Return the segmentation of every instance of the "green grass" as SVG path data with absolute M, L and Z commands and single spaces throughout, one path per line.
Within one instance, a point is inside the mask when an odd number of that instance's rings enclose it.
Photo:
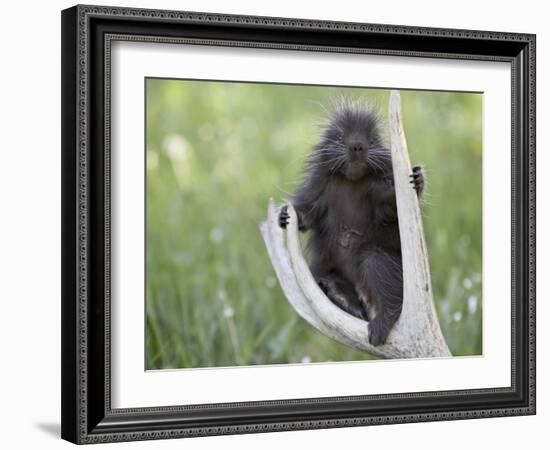
M 265 217 L 269 196 L 282 201 L 296 188 L 304 159 L 318 136 L 317 125 L 325 119 L 324 105 L 341 95 L 377 102 L 385 118 L 389 92 L 384 90 L 183 81 L 151 79 L 147 81 L 147 315 L 146 346 L 148 369 L 333 361 L 368 359 L 372 357 L 338 344 L 313 329 L 291 309 L 278 284 L 257 226 Z M 481 354 L 481 209 L 482 95 L 474 94 L 403 91 L 402 97 L 405 128 L 412 160 L 424 164 L 428 182 L 423 211 L 436 306 L 447 342 L 455 355 Z

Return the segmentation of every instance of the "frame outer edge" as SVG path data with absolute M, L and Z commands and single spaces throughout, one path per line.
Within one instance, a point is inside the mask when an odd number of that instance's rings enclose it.
M 77 161 L 77 85 L 77 7 L 62 11 L 61 16 L 62 29 L 61 60 L 61 90 L 62 94 L 61 129 L 61 168 L 62 176 L 61 205 L 61 236 L 62 248 L 61 287 L 62 316 L 61 321 L 61 438 L 78 443 L 78 407 L 77 403 L 78 389 L 78 340 L 77 279 L 77 225 L 76 221 L 77 209 L 77 173 L 76 169 Z
M 528 34 L 353 23 L 315 20 L 200 13 L 102 6 L 79 5 L 62 12 L 62 243 L 62 437 L 75 443 L 88 443 L 261 432 L 427 421 L 432 421 L 531 414 L 535 414 L 535 356 L 534 352 L 535 314 L 535 222 L 535 35 Z M 393 34 L 506 41 L 524 44 L 528 53 L 527 76 L 525 80 L 528 106 L 525 111 L 528 121 L 526 145 L 528 172 L 528 238 L 529 252 L 527 285 L 529 293 L 528 304 L 528 353 L 523 360 L 527 366 L 529 398 L 525 406 L 519 407 L 389 416 L 286 422 L 170 430 L 133 431 L 107 434 L 88 429 L 87 369 L 88 359 L 88 327 L 87 316 L 89 312 L 88 271 L 88 192 L 89 186 L 88 147 L 89 107 L 88 102 L 89 18 L 100 17 L 125 17 L 165 22 L 243 25 L 253 28 L 272 27 L 280 29 L 306 29 L 371 32 Z
M 530 42 L 535 35 L 529 33 L 494 31 L 403 25 L 329 20 L 325 19 L 310 19 L 274 16 L 243 15 L 230 13 L 221 13 L 159 9 L 139 7 L 105 6 L 86 4 L 79 4 L 78 8 L 85 14 L 100 16 L 110 16 L 189 23 L 202 23 L 244 25 L 248 27 L 262 28 L 274 26 L 282 30 L 287 29 L 293 29 L 329 31 L 331 30 L 340 31 L 378 32 L 383 34 L 422 35 L 433 37 L 449 37 L 471 39 L 481 39 L 514 42 Z
M 528 99 L 528 162 L 529 168 L 528 191 L 529 203 L 528 244 L 529 248 L 528 259 L 529 268 L 528 291 L 528 300 L 529 312 L 528 316 L 529 328 L 529 368 L 528 393 L 529 399 L 528 406 L 530 414 L 536 414 L 536 292 L 536 35 L 530 35 L 528 44 L 529 60 L 528 74 L 529 76 L 528 84 L 529 88 Z

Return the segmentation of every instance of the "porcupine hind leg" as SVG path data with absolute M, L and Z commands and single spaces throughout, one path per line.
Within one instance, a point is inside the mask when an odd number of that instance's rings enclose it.
M 361 283 L 358 289 L 360 299 L 368 299 L 374 307 L 375 315 L 368 323 L 369 341 L 372 345 L 381 345 L 385 342 L 390 331 L 401 313 L 403 301 L 403 282 L 401 256 L 392 254 L 379 250 L 369 250 L 365 254 L 360 267 Z

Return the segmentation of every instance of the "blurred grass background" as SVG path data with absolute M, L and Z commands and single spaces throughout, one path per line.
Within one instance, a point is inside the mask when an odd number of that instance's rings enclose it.
M 386 118 L 389 90 L 149 79 L 146 86 L 147 236 L 146 360 L 148 369 L 359 360 L 372 357 L 332 341 L 312 328 L 292 310 L 279 287 L 257 226 L 265 217 L 269 196 L 281 202 L 297 187 L 304 159 L 319 135 L 317 126 L 326 119 L 325 107 L 336 97 L 362 98 L 377 104 Z M 423 163 L 428 181 L 423 210 L 435 302 L 444 334 L 454 355 L 476 355 L 482 352 L 481 264 L 482 196 L 482 94 L 402 91 L 403 115 L 412 163 Z

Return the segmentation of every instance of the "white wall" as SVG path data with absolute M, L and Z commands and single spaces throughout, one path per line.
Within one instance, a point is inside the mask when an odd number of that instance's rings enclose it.
M 0 407 L 1 415 L 0 442 L 3 448 L 62 448 L 71 445 L 59 439 L 60 353 L 60 103 L 60 10 L 73 4 L 69 1 L 54 0 L 46 2 L 10 2 L 2 7 L 0 91 L 0 188 L 1 198 L 0 243 L 1 280 L 0 299 L 2 310 L 0 317 Z M 429 449 L 442 447 L 446 449 L 482 448 L 489 445 L 493 448 L 542 448 L 550 417 L 550 396 L 547 384 L 549 352 L 547 345 L 550 333 L 544 323 L 550 312 L 547 299 L 549 292 L 543 276 L 550 271 L 544 252 L 550 250 L 547 235 L 549 214 L 543 194 L 549 187 L 549 177 L 540 176 L 538 215 L 538 272 L 540 277 L 538 295 L 538 412 L 538 416 L 466 421 L 206 438 L 187 440 L 117 444 L 121 448 L 174 448 L 178 446 L 192 449 L 277 447 L 296 448 L 308 444 L 326 448 L 345 445 L 372 448 L 382 445 Z M 106 4 L 114 5 L 294 17 L 536 33 L 538 50 L 538 173 L 550 166 L 548 151 L 550 140 L 548 132 L 550 94 L 545 80 L 550 79 L 550 35 L 544 3 L 535 1 L 486 3 L 467 0 L 456 2 L 394 0 L 390 2 L 355 2 L 348 0 L 333 2 L 282 0 L 269 2 L 206 0 L 134 0 L 122 1 L 110 0 Z

